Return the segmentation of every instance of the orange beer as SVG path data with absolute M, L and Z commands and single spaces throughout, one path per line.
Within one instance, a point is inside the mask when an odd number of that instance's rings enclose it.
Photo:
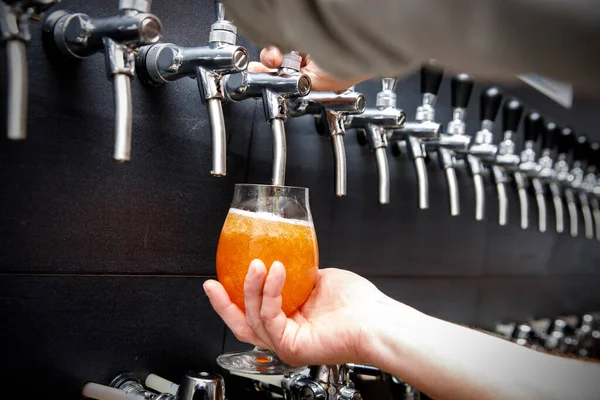
M 281 261 L 286 269 L 286 279 L 282 293 L 282 309 L 287 316 L 293 314 L 308 298 L 316 282 L 319 262 L 317 239 L 312 221 L 285 218 L 266 212 L 254 212 L 231 208 L 224 224 L 217 249 L 216 263 L 218 279 L 224 287 L 234 303 L 244 310 L 244 282 L 251 260 L 258 258 L 264 262 L 268 270 L 274 261 Z

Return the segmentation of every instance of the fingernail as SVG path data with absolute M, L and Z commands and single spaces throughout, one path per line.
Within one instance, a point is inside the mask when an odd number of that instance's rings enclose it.
M 209 284 L 208 281 L 206 282 L 204 282 L 203 287 L 204 290 L 206 295 L 208 296 L 209 295 L 208 292 L 207 288 Z

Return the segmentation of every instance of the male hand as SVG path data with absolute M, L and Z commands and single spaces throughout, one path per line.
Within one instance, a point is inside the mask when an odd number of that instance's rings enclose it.
M 392 314 L 398 315 L 399 305 L 411 310 L 381 293 L 372 283 L 353 273 L 337 269 L 320 269 L 315 287 L 307 301 L 288 319 L 281 309 L 282 300 L 281 293 L 286 276 L 284 266 L 278 262 L 273 263 L 268 273 L 263 261 L 253 260 L 250 266 L 244 285 L 246 314 L 232 302 L 220 282 L 212 280 L 205 282 L 204 288 L 213 307 L 232 331 L 238 340 L 256 345 L 261 348 L 271 349 L 284 361 L 292 365 L 340 364 L 347 362 L 368 362 L 377 330 Z
M 303 58 L 302 63 L 301 72 L 309 76 L 311 80 L 313 91 L 330 91 L 337 92 L 345 90 L 350 87 L 363 81 L 370 78 L 370 76 L 366 76 L 344 81 L 338 79 L 334 76 L 324 71 L 313 61 L 309 55 L 302 54 Z M 251 62 L 248 69 L 253 72 L 272 72 L 280 66 L 283 60 L 283 55 L 277 47 L 268 47 L 263 49 L 260 54 L 260 58 L 261 62 Z

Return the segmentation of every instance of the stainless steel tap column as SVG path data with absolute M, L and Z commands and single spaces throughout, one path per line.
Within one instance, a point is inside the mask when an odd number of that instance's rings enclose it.
M 378 171 L 378 196 L 380 204 L 388 204 L 390 200 L 389 187 L 389 170 L 386 151 L 389 136 L 396 130 L 403 128 L 406 120 L 404 111 L 396 108 L 396 96 L 395 92 L 396 80 L 392 78 L 384 78 L 382 81 L 382 89 L 377 96 L 376 108 L 367 108 L 362 114 L 346 116 L 345 125 L 348 128 L 355 128 L 358 130 L 357 134 L 359 139 L 364 132 L 366 141 L 360 144 L 368 143 L 371 150 L 375 153 Z
M 562 187 L 568 182 L 569 171 L 568 156 L 572 151 L 576 140 L 574 132 L 571 128 L 567 127 L 562 129 L 556 143 L 556 161 L 554 164 L 554 173 L 549 185 L 556 210 L 564 208 L 562 196 L 563 192 Z M 567 205 L 571 219 L 571 232 L 577 232 L 577 217 L 576 208 L 573 198 Z M 557 214 L 557 232 L 562 232 L 564 229 L 564 212 L 559 223 Z
M 475 218 L 479 221 L 484 219 L 485 207 L 485 193 L 483 177 L 485 170 L 484 162 L 494 162 L 497 152 L 497 147 L 493 142 L 493 133 L 492 131 L 497 114 L 500 108 L 503 97 L 501 90 L 496 87 L 490 87 L 481 94 L 480 101 L 481 127 L 471 142 L 468 151 L 467 160 L 473 181 L 475 193 Z
M 136 58 L 136 70 L 141 82 L 151 86 L 158 86 L 178 80 L 184 77 L 194 77 L 197 81 L 202 101 L 207 107 L 209 121 L 212 137 L 212 162 L 211 175 L 216 176 L 226 176 L 226 132 L 222 104 L 223 97 L 222 82 L 223 75 L 245 71 L 249 64 L 249 58 L 248 51 L 243 47 L 236 45 L 237 37 L 237 28 L 233 23 L 225 19 L 224 10 L 221 3 L 216 1 L 217 20 L 211 27 L 208 46 L 186 48 L 170 43 L 162 43 L 141 47 Z
M 590 147 L 586 136 L 577 136 L 573 152 L 573 161 L 565 183 L 564 192 L 569 211 L 570 223 L 570 232 L 572 237 L 578 236 L 578 218 L 576 193 L 580 192 L 584 176 L 584 162 L 588 159 Z M 584 221 L 584 227 L 587 232 L 591 232 L 592 228 L 592 221 L 591 212 L 587 201 L 581 202 L 582 198 L 578 198 L 582 207 L 582 214 Z
M 282 186 L 285 184 L 286 152 L 286 144 L 284 123 L 288 114 L 287 100 L 293 97 L 309 95 L 311 88 L 311 82 L 309 76 L 300 72 L 302 57 L 295 51 L 285 55 L 282 65 L 277 73 L 242 72 L 225 76 L 223 80 L 224 95 L 228 101 L 240 101 L 250 98 L 262 98 L 266 118 L 269 123 L 273 139 L 273 160 L 272 185 Z
M 346 115 L 354 115 L 364 112 L 366 101 L 364 95 L 353 90 L 353 88 L 350 88 L 342 93 L 328 92 L 312 92 L 307 96 L 291 99 L 288 103 L 290 116 L 297 117 L 309 114 L 321 119 L 324 123 L 327 131 L 325 134 L 331 138 L 334 153 L 336 178 L 335 181 L 335 192 L 338 197 L 347 195 L 347 179 L 346 156 L 344 142 L 345 128 L 344 119 Z
M 593 142 L 590 146 L 590 151 L 586 173 L 582 186 L 582 188 L 588 197 L 594 222 L 596 239 L 600 241 L 600 142 Z
M 527 195 L 525 191 L 525 182 L 523 177 L 517 170 L 520 160 L 516 153 L 516 148 L 515 139 L 524 110 L 522 103 L 518 99 L 514 98 L 504 103 L 503 111 L 503 139 L 499 144 L 497 154 L 492 166 L 492 170 L 497 189 L 499 212 L 499 225 L 503 226 L 507 224 L 509 206 L 506 191 L 506 183 L 510 181 L 509 173 L 514 173 L 515 180 L 519 193 L 521 213 L 521 226 L 524 230 L 528 224 L 523 225 L 523 219 L 527 220 L 528 208 Z
M 29 23 L 29 19 L 41 19 L 43 12 L 56 3 L 56 0 L 22 0 L 10 4 L 0 1 L 0 41 L 5 43 L 6 49 L 8 80 L 7 137 L 12 140 L 22 140 L 26 138 L 27 134 L 28 88 L 27 43 L 31 38 Z
M 551 183 L 554 178 L 554 174 L 552 153 L 558 142 L 561 129 L 553 122 L 547 122 L 541 132 L 541 155 L 538 160 L 537 171 L 533 177 L 532 182 L 537 198 L 541 197 L 545 208 L 545 185 Z M 563 219 L 564 221 L 562 200 L 560 195 L 555 199 L 554 203 L 556 230 L 559 233 L 563 231 Z M 542 216 L 542 212 L 540 209 L 539 214 L 539 228 L 540 232 L 545 232 L 547 216 Z
M 135 71 L 135 50 L 139 45 L 157 43 L 162 35 L 162 24 L 156 16 L 150 13 L 151 0 L 120 0 L 119 4 L 120 14 L 114 16 L 99 18 L 93 18 L 85 14 L 66 11 L 56 11 L 49 15 L 44 24 L 44 33 L 46 41 L 53 44 L 58 52 L 70 58 L 82 59 L 104 50 L 108 77 L 113 81 L 115 108 L 115 142 L 114 159 L 121 162 L 130 160 L 132 135 L 132 104 L 130 83 Z
M 438 138 L 440 127 L 435 121 L 435 104 L 443 76 L 443 70 L 431 64 L 422 67 L 420 72 L 421 84 L 422 104 L 417 108 L 416 115 L 416 124 L 407 124 L 403 130 L 406 134 L 407 148 L 410 156 L 414 162 L 417 175 L 419 207 L 421 209 L 429 209 L 429 195 L 428 176 L 425 163 L 425 159 L 427 155 L 423 140 L 434 140 Z M 453 182 L 449 183 L 449 187 L 458 187 L 455 173 L 446 174 Z
M 520 161 L 518 169 L 515 173 L 515 178 L 518 185 L 520 180 L 524 184 L 518 187 L 520 202 L 523 204 L 528 203 L 527 196 L 527 191 L 529 183 L 531 177 L 538 210 L 538 228 L 540 232 L 546 232 L 546 204 L 544 190 L 538 176 L 541 169 L 536 159 L 535 143 L 537 142 L 539 137 L 543 135 L 545 129 L 543 117 L 536 111 L 531 111 L 526 115 L 524 125 L 524 148 L 520 156 Z M 528 214 L 521 212 L 521 227 L 525 230 L 528 226 Z

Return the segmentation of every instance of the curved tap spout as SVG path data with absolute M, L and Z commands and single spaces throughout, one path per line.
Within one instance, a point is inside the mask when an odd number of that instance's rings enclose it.
M 544 187 L 541 180 L 538 178 L 533 178 L 532 183 L 534 190 L 536 198 L 538 209 L 538 229 L 540 233 L 546 232 L 547 226 L 547 209 L 546 204 Z

